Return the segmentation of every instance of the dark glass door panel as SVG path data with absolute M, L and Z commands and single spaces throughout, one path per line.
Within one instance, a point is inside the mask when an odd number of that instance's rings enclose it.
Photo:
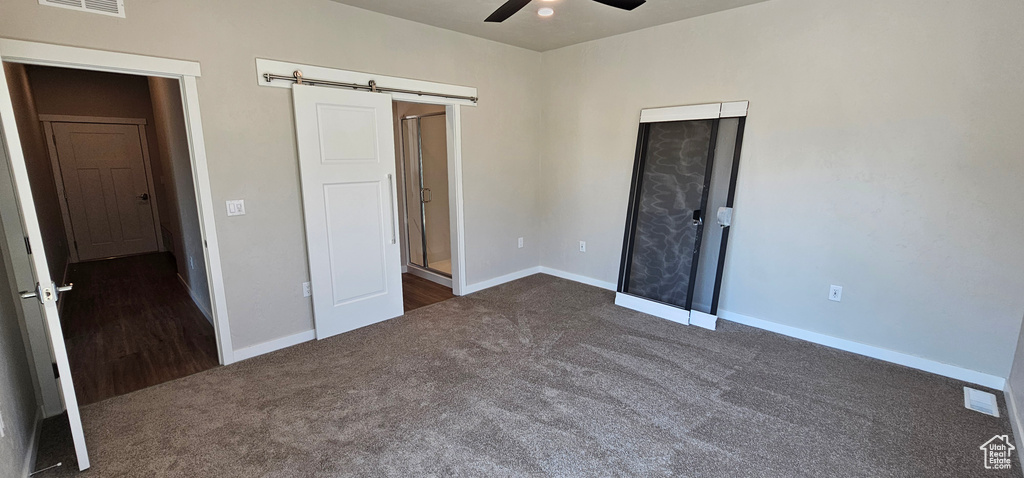
M 644 129 L 636 181 L 634 188 L 631 251 L 627 251 L 626 274 L 622 282 L 623 292 L 689 309 L 703 228 L 702 223 L 707 200 L 707 184 L 717 129 L 717 119 L 647 124 Z

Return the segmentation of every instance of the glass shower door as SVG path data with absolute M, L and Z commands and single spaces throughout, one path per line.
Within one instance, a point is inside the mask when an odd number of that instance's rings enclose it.
M 446 118 L 444 114 L 421 117 L 419 126 L 422 164 L 420 169 L 422 185 L 420 199 L 423 217 L 424 247 L 426 258 L 425 266 L 449 276 L 451 275 L 451 247 L 448 188 L 448 156 Z
M 406 219 L 409 263 L 450 278 L 451 274 L 451 243 L 449 213 L 447 126 L 445 113 L 435 113 L 402 118 L 403 140 L 403 167 L 405 179 Z

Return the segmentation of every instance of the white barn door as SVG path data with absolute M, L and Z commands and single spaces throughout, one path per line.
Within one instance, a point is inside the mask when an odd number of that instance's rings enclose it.
M 294 85 L 293 92 L 305 222 L 317 339 L 321 339 L 402 315 L 403 311 L 400 253 L 398 238 L 396 167 L 392 119 L 392 97 L 386 94 Z

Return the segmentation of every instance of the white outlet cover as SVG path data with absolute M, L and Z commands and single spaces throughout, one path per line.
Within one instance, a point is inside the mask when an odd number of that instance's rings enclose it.
M 519 238 L 518 239 L 518 248 L 523 248 L 524 246 L 524 239 L 525 238 L 521 237 Z
M 833 301 L 840 302 L 842 298 L 842 287 L 835 285 L 830 285 L 829 300 Z
M 311 297 L 311 283 L 309 282 L 305 282 L 302 284 L 303 296 L 306 297 Z
M 245 209 L 244 200 L 227 200 L 226 204 L 228 216 L 238 216 L 246 214 Z
M 580 241 L 579 244 L 579 251 L 582 252 L 586 252 L 586 242 L 584 241 Z

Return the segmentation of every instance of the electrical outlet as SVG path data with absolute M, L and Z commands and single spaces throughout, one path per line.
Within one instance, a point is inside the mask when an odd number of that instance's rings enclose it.
M 238 216 L 246 214 L 245 209 L 244 200 L 227 200 L 226 203 L 228 216 Z
M 524 246 L 524 239 L 523 237 L 519 237 L 518 240 L 518 248 L 523 248 Z
M 843 287 L 835 285 L 831 285 L 828 298 L 832 301 L 840 302 L 842 297 L 842 293 Z
M 303 296 L 306 297 L 311 297 L 311 283 L 309 282 L 305 282 L 303 283 L 302 284 Z
M 579 252 L 585 253 L 586 251 L 586 241 L 579 241 Z

